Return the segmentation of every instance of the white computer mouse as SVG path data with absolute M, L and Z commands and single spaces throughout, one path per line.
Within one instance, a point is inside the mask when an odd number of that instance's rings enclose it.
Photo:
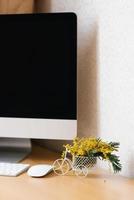
M 53 166 L 51 165 L 43 164 L 39 164 L 34 166 L 33 166 L 28 169 L 27 174 L 32 177 L 42 177 L 46 175 L 53 170 Z

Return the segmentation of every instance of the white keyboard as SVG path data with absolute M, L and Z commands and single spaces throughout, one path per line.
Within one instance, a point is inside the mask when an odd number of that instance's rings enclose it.
M 17 176 L 28 169 L 30 165 L 28 164 L 14 163 L 5 163 L 1 162 L 0 165 L 0 176 Z

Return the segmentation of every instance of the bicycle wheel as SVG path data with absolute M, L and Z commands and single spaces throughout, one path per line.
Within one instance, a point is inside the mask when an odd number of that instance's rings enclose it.
M 83 165 L 78 165 L 77 168 L 76 166 L 74 170 L 76 175 L 79 176 L 83 176 L 84 177 L 88 175 L 88 168 Z
M 69 172 L 70 167 L 69 162 L 67 160 L 63 159 L 58 159 L 54 161 L 53 166 L 53 171 L 58 175 L 63 175 L 67 174 L 68 170 Z

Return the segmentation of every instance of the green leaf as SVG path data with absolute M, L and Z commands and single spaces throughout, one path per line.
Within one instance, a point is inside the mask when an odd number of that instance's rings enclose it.
M 108 154 L 108 156 L 107 154 L 108 158 L 112 165 L 114 172 L 115 173 L 119 172 L 120 170 L 121 172 L 122 166 L 120 163 L 119 157 L 117 155 L 113 154 Z
M 111 143 L 107 143 L 112 147 L 115 148 L 119 148 L 120 143 L 118 142 L 109 142 Z

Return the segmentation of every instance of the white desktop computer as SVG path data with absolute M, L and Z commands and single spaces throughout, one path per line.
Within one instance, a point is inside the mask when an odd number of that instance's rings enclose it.
M 76 15 L 73 13 L 49 13 L 47 14 L 18 14 L 0 15 L 0 161 L 15 162 L 21 159 L 30 152 L 31 149 L 30 138 L 45 139 L 65 139 L 69 140 L 75 137 L 77 133 L 77 58 L 77 30 Z

